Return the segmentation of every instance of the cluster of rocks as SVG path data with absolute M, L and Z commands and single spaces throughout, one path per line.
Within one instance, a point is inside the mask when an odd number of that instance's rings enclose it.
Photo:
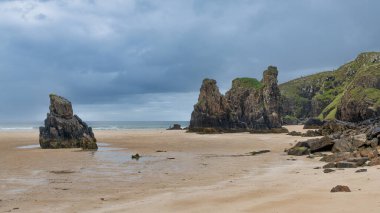
M 264 130 L 281 129 L 280 102 L 280 91 L 277 84 L 277 78 L 278 72 L 276 67 L 270 66 L 263 74 L 263 80 L 260 82 L 255 79 L 248 79 L 250 84 L 248 84 L 240 79 L 235 79 L 232 84 L 232 88 L 224 95 L 221 94 L 216 84 L 216 81 L 211 79 L 204 79 L 199 93 L 198 103 L 194 105 L 194 109 L 191 116 L 189 131 L 193 132 L 210 133 L 227 132 L 257 130 Z
M 96 139 L 93 132 L 91 128 L 76 115 L 74 116 L 71 102 L 64 98 L 53 94 L 50 94 L 50 113 L 47 114 L 47 118 L 45 120 L 45 126 L 40 127 L 39 141 L 41 148 L 45 149 L 49 148 L 53 149 L 60 148 L 70 148 L 97 149 Z
M 166 130 L 182 130 L 182 128 L 180 124 L 173 124 L 173 126 L 171 126 Z
M 289 155 L 307 155 L 316 156 L 314 155 L 322 156 L 321 161 L 328 162 L 323 168 L 354 168 L 367 165 L 367 166 L 380 165 L 380 160 L 378 148 L 380 137 L 380 117 L 369 119 L 359 123 L 355 123 L 345 122 L 337 120 L 328 121 L 319 129 L 324 137 L 320 138 L 311 139 L 298 143 L 287 151 Z M 333 154 L 322 154 L 320 153 L 325 151 L 329 151 Z
M 306 133 L 305 133 L 294 131 L 289 132 L 287 135 L 295 136 L 308 137 L 313 137 L 322 136 L 322 131 L 320 130 L 307 130 Z

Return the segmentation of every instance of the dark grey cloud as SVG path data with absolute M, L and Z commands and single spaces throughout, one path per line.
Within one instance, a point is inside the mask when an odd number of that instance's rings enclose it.
M 376 27 L 379 14 L 380 2 L 368 0 L 291 0 L 287 1 L 263 0 L 252 1 L 244 0 L 179 0 L 155 1 L 151 0 L 103 1 L 98 0 L 68 1 L 37 1 L 0 1 L 0 120 L 27 120 L 42 119 L 47 110 L 49 92 L 58 93 L 71 99 L 80 113 L 86 115 L 85 119 L 120 120 L 173 120 L 188 119 L 202 79 L 207 77 L 216 79 L 221 89 L 226 90 L 234 77 L 245 76 L 261 78 L 262 71 L 269 65 L 277 65 L 280 71 L 279 81 L 283 82 L 298 76 L 334 68 L 352 59 L 361 51 L 380 51 L 380 28 Z

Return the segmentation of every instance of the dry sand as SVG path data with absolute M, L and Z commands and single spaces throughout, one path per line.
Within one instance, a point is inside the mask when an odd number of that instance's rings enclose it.
M 293 212 L 380 212 L 380 167 L 370 167 L 366 173 L 355 173 L 356 169 L 345 169 L 326 174 L 320 169 L 312 169 L 323 164 L 316 159 L 288 156 L 282 151 L 303 138 L 281 134 L 251 134 L 245 133 L 210 135 L 201 135 L 179 131 L 150 130 L 148 131 L 96 131 L 95 134 L 101 146 L 98 152 L 82 151 L 78 149 L 44 150 L 29 147 L 17 148 L 23 146 L 38 144 L 38 131 L 18 132 L 0 132 L 0 212 Z M 351 189 L 352 193 L 330 193 L 330 189 L 337 184 L 348 185 Z M 247 152 L 268 149 L 272 152 L 252 156 L 244 156 Z M 139 161 L 131 160 L 131 154 L 138 153 L 143 156 Z M 288 126 L 289 130 L 300 130 L 300 126 Z

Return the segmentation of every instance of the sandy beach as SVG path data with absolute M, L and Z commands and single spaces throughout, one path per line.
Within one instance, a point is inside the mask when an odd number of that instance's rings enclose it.
M 180 131 L 150 130 L 95 131 L 100 149 L 95 152 L 76 149 L 42 150 L 38 146 L 38 130 L 0 132 L 0 212 L 301 212 L 305 211 L 310 212 L 380 212 L 380 172 L 379 167 L 368 167 L 368 172 L 355 173 L 356 169 L 339 170 L 326 174 L 320 169 L 313 169 L 325 165 L 317 159 L 287 156 L 283 151 L 298 141 L 306 139 L 282 134 L 252 134 L 246 133 L 202 135 Z M 339 184 L 351 187 L 351 193 L 330 193 L 331 188 Z M 246 153 L 261 150 L 270 150 L 270 152 L 252 156 Z M 131 159 L 131 154 L 139 153 L 142 157 L 137 161 Z M 302 126 L 287 126 L 289 130 L 301 131 Z

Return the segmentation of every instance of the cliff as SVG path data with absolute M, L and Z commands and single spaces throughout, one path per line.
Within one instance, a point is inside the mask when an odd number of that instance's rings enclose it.
M 231 89 L 227 92 L 225 96 L 220 93 L 215 80 L 205 79 L 202 84 L 197 104 L 194 105 L 194 111 L 192 112 L 189 131 L 201 131 L 205 128 L 212 128 L 221 131 L 237 131 L 260 130 L 266 130 L 276 128 L 281 128 L 280 103 L 280 91 L 277 84 L 277 78 L 278 72 L 276 67 L 270 66 L 263 74 L 262 82 L 252 78 L 238 78 L 233 80 Z
M 279 85 L 282 97 L 283 115 L 288 118 L 296 118 L 303 119 L 311 117 L 317 117 L 320 119 L 340 119 L 345 121 L 356 122 L 362 121 L 372 117 L 380 115 L 380 53 L 375 52 L 361 53 L 356 59 L 338 68 L 337 70 L 324 72 L 296 79 Z

